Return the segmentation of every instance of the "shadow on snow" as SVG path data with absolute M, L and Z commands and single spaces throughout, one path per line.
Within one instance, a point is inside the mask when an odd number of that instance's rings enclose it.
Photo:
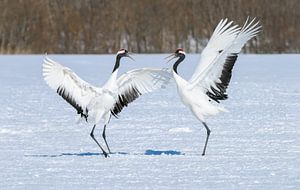
M 43 154 L 29 155 L 25 155 L 25 157 L 57 157 L 74 156 L 84 157 L 87 156 L 98 156 L 103 155 L 102 153 L 88 152 L 84 152 L 82 153 L 70 153 L 52 154 Z M 169 150 L 147 150 L 143 153 L 135 153 L 131 155 L 184 155 L 184 153 L 179 152 L 181 151 Z M 122 152 L 114 152 L 109 155 L 130 155 L 130 153 Z
M 164 150 L 166 151 L 162 150 L 146 150 L 144 154 L 145 155 L 185 155 L 179 151 L 169 150 Z
M 29 155 L 25 155 L 25 157 L 56 157 L 73 156 L 78 156 L 82 157 L 87 156 L 99 156 L 104 154 L 100 153 L 88 152 L 85 152 L 81 153 L 68 153 L 54 154 L 50 155 L 52 154 L 45 154 Z M 121 152 L 117 152 L 113 153 L 110 154 L 113 154 L 126 155 L 129 153 Z

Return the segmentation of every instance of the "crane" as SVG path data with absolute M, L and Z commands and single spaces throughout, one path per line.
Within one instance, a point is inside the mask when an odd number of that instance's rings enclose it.
M 118 118 L 118 114 L 122 111 L 123 108 L 143 94 L 147 93 L 160 88 L 164 88 L 169 82 L 172 77 L 171 73 L 165 69 L 156 69 L 148 68 L 136 69 L 126 72 L 118 78 L 118 72 L 122 56 L 123 57 L 128 57 L 132 59 L 127 49 L 120 49 L 117 53 L 114 67 L 111 76 L 102 87 L 96 87 L 84 81 L 69 68 L 62 65 L 52 60 L 47 56 L 45 57 L 42 70 L 44 79 L 49 86 L 51 88 L 66 101 L 75 108 L 80 117 L 89 123 L 92 123 L 93 125 L 90 135 L 99 147 L 106 158 L 108 154 L 100 144 L 94 135 L 95 128 L 103 118 L 104 124 L 102 136 L 106 145 L 108 152 L 111 153 L 110 149 L 106 140 L 106 127 L 110 120 L 111 116 L 114 116 Z
M 202 52 L 200 57 L 200 61 L 196 68 L 194 73 L 190 79 L 188 80 L 183 79 L 178 73 L 177 69 L 179 64 L 182 63 L 185 58 L 186 54 L 182 48 L 177 49 L 173 54 L 167 57 L 171 59 L 168 62 L 175 58 L 178 58 L 173 65 L 172 73 L 176 83 L 178 93 L 184 105 L 189 108 L 195 117 L 202 123 L 205 128 L 207 133 L 202 155 L 205 156 L 208 141 L 211 131 L 207 125 L 205 120 L 206 116 L 214 115 L 222 111 L 228 111 L 224 108 L 216 104 L 222 100 L 226 100 L 228 97 L 226 90 L 229 84 L 232 74 L 233 67 L 242 48 L 249 40 L 257 35 L 260 31 L 261 27 L 258 22 L 255 22 L 255 18 L 250 21 L 248 17 L 242 29 L 237 25 L 232 25 L 233 21 L 228 21 L 228 19 L 222 19 L 215 29 L 207 45 Z

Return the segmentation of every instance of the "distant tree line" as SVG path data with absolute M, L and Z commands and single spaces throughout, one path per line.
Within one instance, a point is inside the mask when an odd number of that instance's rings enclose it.
M 135 52 L 142 53 L 172 52 L 178 47 L 182 47 L 188 52 L 200 52 L 208 40 L 214 28 L 220 19 L 227 17 L 242 25 L 248 16 L 256 17 L 260 20 L 264 30 L 258 37 L 251 41 L 245 49 L 246 52 L 261 53 L 281 53 L 286 52 L 291 53 L 300 52 L 300 0 L 294 0 L 0 0 L 0 53 L 42 53 L 46 51 L 50 53 L 115 53 L 118 48 L 123 47 Z

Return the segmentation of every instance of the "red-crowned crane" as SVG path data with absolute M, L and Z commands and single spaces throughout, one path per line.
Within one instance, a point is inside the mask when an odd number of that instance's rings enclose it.
M 175 53 L 168 57 L 178 58 L 173 67 L 173 76 L 177 85 L 178 93 L 184 105 L 188 107 L 195 116 L 204 126 L 207 132 L 206 139 L 202 155 L 205 155 L 207 145 L 209 137 L 211 131 L 208 127 L 205 121 L 205 116 L 214 115 L 221 111 L 226 111 L 225 109 L 212 103 L 214 101 L 218 103 L 220 102 L 218 101 L 227 99 L 226 90 L 230 81 L 232 73 L 232 69 L 243 46 L 260 31 L 261 27 L 254 19 L 249 22 L 247 18 L 247 20 L 242 28 L 237 25 L 232 25 L 233 21 L 229 22 L 225 19 L 219 22 L 212 35 L 207 45 L 201 54 L 201 59 L 192 77 L 188 81 L 179 76 L 177 70 L 178 65 L 185 59 L 185 53 L 183 49 L 177 49 Z
M 147 93 L 159 88 L 163 88 L 169 81 L 172 77 L 171 73 L 163 69 L 151 69 L 149 68 L 137 69 L 129 71 L 117 78 L 120 62 L 122 57 L 127 57 L 131 58 L 127 50 L 121 48 L 117 53 L 114 67 L 110 77 L 103 87 L 95 87 L 83 80 L 70 69 L 52 60 L 46 56 L 44 60 L 43 69 L 43 76 L 47 84 L 54 90 L 64 99 L 76 109 L 78 114 L 89 123 L 93 123 L 93 127 L 90 134 L 91 138 L 95 141 L 102 151 L 104 156 L 107 157 L 108 153 L 101 146 L 94 136 L 94 131 L 96 126 L 102 118 L 104 121 L 104 126 L 102 135 L 109 153 L 111 153 L 107 142 L 105 133 L 107 124 L 108 124 L 112 115 L 117 117 L 124 107 L 143 94 Z

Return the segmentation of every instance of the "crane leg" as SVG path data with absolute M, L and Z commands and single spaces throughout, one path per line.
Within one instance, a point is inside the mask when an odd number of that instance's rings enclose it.
M 211 130 L 210 130 L 205 122 L 202 122 L 202 123 L 206 129 L 207 133 L 207 135 L 204 147 L 202 155 L 203 157 L 205 154 L 207 145 Z
M 108 157 L 108 154 L 107 153 L 101 146 L 94 136 L 94 130 L 96 126 L 97 125 L 94 125 L 92 130 L 90 134 L 91 138 L 95 141 L 102 151 L 104 156 L 107 157 Z
M 104 140 L 109 153 L 111 153 L 111 152 L 106 139 L 106 125 L 104 125 L 102 136 Z

